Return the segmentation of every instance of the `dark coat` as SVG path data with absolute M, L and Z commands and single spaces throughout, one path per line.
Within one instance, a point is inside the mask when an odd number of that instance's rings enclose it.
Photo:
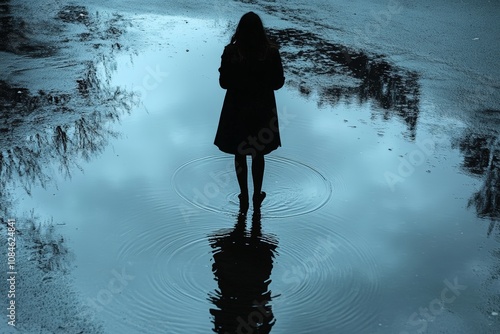
M 219 82 L 221 87 L 227 90 L 222 109 L 214 143 L 221 151 L 232 154 L 251 155 L 266 154 L 278 148 L 281 144 L 274 91 L 282 87 L 284 83 L 284 77 L 281 59 L 278 49 L 274 47 L 269 48 L 267 55 L 260 60 L 256 59 L 242 59 L 239 55 L 235 45 L 227 45 L 224 50 L 221 61 Z

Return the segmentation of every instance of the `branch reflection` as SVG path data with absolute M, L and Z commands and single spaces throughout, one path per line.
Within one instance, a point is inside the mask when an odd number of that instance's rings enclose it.
M 296 86 L 303 95 L 309 95 L 313 90 L 317 90 L 319 97 L 319 105 L 328 104 L 335 105 L 342 100 L 349 101 L 354 97 L 361 103 L 372 101 L 379 108 L 373 108 L 374 116 L 378 112 L 385 121 L 395 116 L 402 120 L 407 126 L 407 138 L 414 141 L 416 137 L 416 128 L 419 115 L 420 91 L 419 76 L 417 72 L 406 70 L 389 63 L 382 55 L 372 55 L 330 42 L 316 34 L 292 28 L 278 30 L 274 29 L 269 31 L 270 36 L 279 42 L 287 76 L 294 78 L 288 83 Z
M 470 129 L 458 141 L 458 146 L 463 155 L 463 160 L 462 169 L 472 176 L 481 177 L 483 181 L 481 188 L 470 197 L 468 203 L 468 207 L 474 207 L 479 218 L 490 219 L 490 223 L 487 234 L 491 235 L 496 225 L 500 232 L 500 226 L 498 222 L 500 219 L 500 140 L 498 134 L 494 131 L 490 131 L 478 133 Z
M 50 166 L 54 164 L 65 177 L 71 177 L 71 173 L 74 168 L 81 169 L 80 160 L 87 161 L 101 152 L 107 146 L 109 138 L 118 136 L 109 123 L 118 121 L 124 113 L 129 113 L 138 103 L 133 93 L 110 85 L 112 75 L 116 68 L 116 49 L 113 42 L 114 36 L 105 35 L 101 30 L 116 26 L 117 22 L 110 20 L 105 22 L 88 14 L 84 6 L 64 6 L 59 12 L 57 18 L 44 26 L 47 33 L 28 33 L 36 30 L 41 23 L 35 20 L 28 22 L 22 15 L 20 7 L 11 5 L 9 1 L 0 1 L 0 29 L 5 37 L 0 43 L 0 49 L 14 59 L 18 57 L 28 57 L 35 60 L 29 63 L 17 62 L 8 68 L 12 73 L 5 76 L 6 80 L 0 80 L 0 163 L 0 203 L 7 203 L 7 186 L 22 187 L 29 194 L 33 186 L 39 185 L 45 188 L 51 179 Z M 62 32 L 68 24 L 82 24 L 89 32 L 88 42 L 65 44 L 73 35 L 60 36 L 54 32 Z M 51 87 L 52 82 L 43 81 L 44 73 L 59 72 L 72 86 L 61 85 L 57 88 Z M 41 82 L 33 83 L 29 80 L 29 86 L 18 84 L 10 79 L 16 79 L 15 73 L 32 72 Z M 86 47 L 91 51 L 82 55 L 82 47 Z M 94 43 L 98 38 L 100 47 L 96 48 Z M 57 52 L 57 60 L 53 57 Z M 109 47 L 104 50 L 105 44 Z M 122 30 L 115 29 L 118 33 Z

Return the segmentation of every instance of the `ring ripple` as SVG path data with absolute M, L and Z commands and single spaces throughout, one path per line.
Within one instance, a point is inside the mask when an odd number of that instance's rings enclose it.
M 266 165 L 263 189 L 267 192 L 267 196 L 262 206 L 263 217 L 272 218 L 281 218 L 297 216 L 312 212 L 324 206 L 332 196 L 332 186 L 325 176 L 312 167 L 297 161 L 280 157 L 266 157 Z M 237 185 L 234 169 L 234 163 L 232 158 L 224 157 L 206 157 L 188 162 L 177 169 L 173 175 L 172 180 L 175 191 L 184 199 L 195 206 L 207 210 L 231 215 L 237 210 L 239 189 Z M 251 185 L 251 173 L 249 173 L 249 182 Z

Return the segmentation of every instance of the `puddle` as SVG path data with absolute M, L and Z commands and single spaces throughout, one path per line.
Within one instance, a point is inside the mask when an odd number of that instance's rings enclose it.
M 59 29 L 68 42 L 29 37 L 20 19 L 12 16 L 17 5 L 1 12 L 4 28 L 26 39 L 25 48 L 7 39 L 0 44 L 12 74 L 0 83 L 1 120 L 0 159 L 2 213 L 23 218 L 33 210 L 37 221 L 51 221 L 64 242 L 65 257 L 54 257 L 54 248 L 46 247 L 46 261 L 59 261 L 66 271 L 53 270 L 32 276 L 61 283 L 61 290 L 77 296 L 41 310 L 22 328 L 28 331 L 44 327 L 53 332 L 62 331 L 49 317 L 62 308 L 68 316 L 85 315 L 80 329 L 106 333 L 219 333 L 256 330 L 267 333 L 410 333 L 455 328 L 457 333 L 475 332 L 494 333 L 499 320 L 493 315 L 499 308 L 495 295 L 499 260 L 494 251 L 498 246 L 498 107 L 460 108 L 457 116 L 450 111 L 454 101 L 436 95 L 435 87 L 446 90 L 448 84 L 395 62 L 390 51 L 374 53 L 323 36 L 313 20 L 306 20 L 306 29 L 295 26 L 302 14 L 268 4 L 265 16 L 272 22 L 271 35 L 281 43 L 287 72 L 287 85 L 277 93 L 283 147 L 267 156 L 263 191 L 268 192 L 260 215 L 238 216 L 237 189 L 231 157 L 218 151 L 213 142 L 224 93 L 217 83 L 220 54 L 229 37 L 228 23 L 212 13 L 213 7 L 200 5 L 193 17 L 164 15 L 168 9 L 188 13 L 195 4 L 187 1 L 181 8 L 165 9 L 152 0 L 142 12 L 130 1 L 121 12 L 94 6 L 53 4 L 51 29 Z M 52 68 L 54 62 L 59 64 L 51 75 L 68 70 L 65 80 L 43 84 L 44 66 Z M 233 20 L 240 8 L 261 8 L 259 2 L 224 9 Z M 24 312 L 35 312 L 35 305 L 23 296 Z M 490 93 L 495 90 L 496 81 L 481 81 Z M 18 68 L 19 55 L 30 59 L 25 67 Z M 38 269 L 26 257 L 24 263 L 31 272 Z M 452 295 L 446 288 L 453 284 L 461 288 Z M 459 69 L 445 78 L 460 78 Z M 491 105 L 490 95 L 480 105 Z M 284 14 L 296 13 L 286 22 Z M 10 107 L 19 114 L 11 117 Z

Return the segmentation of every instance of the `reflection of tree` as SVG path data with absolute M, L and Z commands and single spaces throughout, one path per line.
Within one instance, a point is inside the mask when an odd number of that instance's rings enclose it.
M 98 38 L 101 46 L 97 49 L 94 44 L 89 45 L 88 60 L 82 62 L 83 69 L 65 67 L 63 73 L 73 79 L 75 85 L 64 91 L 46 90 L 41 89 L 35 92 L 11 82 L 0 80 L 0 192 L 5 196 L 7 184 L 20 184 L 29 192 L 34 184 L 45 186 L 50 179 L 46 167 L 55 162 L 64 176 L 70 176 L 74 167 L 80 168 L 78 160 L 88 160 L 103 150 L 107 144 L 109 137 L 118 135 L 110 127 L 110 121 L 118 121 L 124 112 L 128 112 L 135 106 L 133 94 L 111 86 L 110 81 L 115 65 L 115 44 L 112 40 L 108 41 L 109 50 L 102 50 L 105 40 L 122 33 L 117 27 L 117 18 L 104 22 L 91 17 L 84 6 L 65 6 L 60 11 L 52 26 L 47 26 L 47 31 L 62 31 L 65 24 L 81 24 L 88 29 L 88 40 Z M 28 38 L 26 32 L 33 28 L 17 13 L 13 13 L 14 9 L 19 13 L 19 7 L 11 7 L 8 1 L 0 1 L 1 8 L 0 25 L 2 36 L 6 36 L 0 44 L 0 50 L 14 54 L 36 58 L 47 58 L 51 53 L 33 53 L 34 45 L 41 45 L 31 33 Z M 61 44 L 48 40 L 52 37 L 49 33 L 42 44 L 48 49 L 62 51 Z M 31 47 L 19 48 L 19 41 Z M 39 65 L 43 67 L 46 63 L 41 61 Z M 56 70 L 47 67 L 46 71 Z M 69 54 L 69 59 L 75 55 Z
M 458 145 L 464 157 L 464 161 L 462 166 L 464 170 L 472 175 L 483 177 L 484 181 L 479 191 L 473 194 L 469 200 L 469 207 L 474 206 L 479 217 L 492 220 L 487 234 L 490 235 L 500 217 L 500 142 L 497 135 L 493 132 L 489 134 L 478 134 L 471 131 L 460 139 Z
M 468 204 L 469 207 L 474 207 L 479 218 L 490 220 L 487 235 L 490 236 L 494 230 L 500 235 L 500 186 L 500 139 L 498 126 L 500 122 L 497 118 L 500 113 L 498 110 L 484 110 L 476 113 L 480 115 L 480 120 L 474 124 L 474 128 L 470 128 L 467 133 L 459 139 L 457 145 L 463 155 L 463 162 L 462 166 L 463 170 L 475 177 L 482 177 L 483 182 L 479 190 L 470 197 Z M 490 274 L 482 284 L 485 293 L 485 297 L 488 301 L 481 306 L 481 310 L 486 314 L 490 315 L 494 312 L 498 312 L 498 308 L 500 304 L 500 294 L 496 293 L 500 276 L 500 265 L 498 261 L 491 268 Z M 498 317 L 489 317 L 491 322 L 490 326 L 498 326 L 499 322 Z M 500 259 L 500 248 L 492 251 L 493 258 Z
M 10 104 L 14 107 L 4 111 L 0 106 L 1 119 L 4 131 L 9 131 L 7 141 L 0 140 L 0 174 L 2 178 L 2 186 L 15 179 L 23 185 L 28 192 L 32 185 L 37 184 L 45 186 L 50 177 L 44 171 L 44 166 L 51 161 L 58 162 L 60 171 L 68 177 L 73 166 L 78 167 L 78 158 L 87 160 L 101 152 L 107 144 L 109 137 L 118 135 L 109 128 L 109 121 L 119 120 L 121 113 L 130 111 L 131 106 L 131 94 L 117 89 L 100 90 L 100 94 L 108 95 L 99 100 L 103 103 L 99 107 L 92 104 L 80 107 L 95 108 L 82 114 L 78 109 L 79 105 L 72 105 L 72 99 L 67 99 L 64 103 L 58 98 L 59 104 L 45 98 L 46 94 L 31 95 L 26 91 L 21 103 Z M 28 119 L 18 119 L 16 113 L 10 112 L 17 109 L 25 114 L 36 113 L 46 124 L 34 123 Z M 59 119 L 47 114 L 55 109 L 64 108 L 67 117 Z M 3 94 L 5 90 L 0 90 L 0 101 L 8 101 L 9 94 Z M 52 98 L 60 96 L 51 93 Z M 19 88 L 10 88 L 11 91 Z M 45 109 L 49 112 L 39 111 Z
M 115 121 L 134 106 L 131 94 L 110 86 L 110 80 L 114 67 L 115 49 L 122 47 L 112 38 L 122 33 L 116 26 L 116 18 L 105 22 L 91 15 L 83 6 L 61 6 L 60 1 L 46 1 L 42 7 L 45 12 L 58 13 L 54 18 L 47 18 L 38 13 L 31 13 L 41 8 L 38 2 L 16 2 L 12 7 L 9 0 L 0 0 L 0 46 L 3 75 L 0 81 L 0 216 L 13 217 L 13 200 L 9 193 L 10 187 L 22 186 L 28 193 L 34 185 L 44 186 L 51 181 L 48 168 L 54 164 L 68 177 L 81 159 L 88 160 L 103 150 L 110 136 L 116 135 L 109 127 L 110 120 Z M 19 332 L 40 332 L 42 328 L 49 333 L 104 333 L 101 324 L 88 317 L 81 317 L 82 309 L 86 311 L 66 276 L 71 266 L 71 255 L 52 222 L 42 223 L 32 212 L 31 218 L 16 213 L 16 238 L 19 242 L 16 251 L 16 268 L 25 274 L 22 289 L 16 292 L 16 304 L 32 306 L 23 308 L 22 320 L 15 325 Z M 6 220 L 0 217 L 0 230 L 2 236 L 6 236 Z M 86 95 L 79 90 L 81 86 L 86 88 Z M 2 271 L 7 273 L 6 260 Z M 4 67 L 3 60 L 12 62 Z M 58 79 L 49 82 L 46 77 Z M 79 28 L 73 29 L 78 24 Z
M 281 30 L 270 30 L 270 35 L 281 44 L 285 69 L 290 78 L 289 82 L 296 85 L 303 94 L 307 95 L 315 88 L 319 92 L 320 104 L 326 103 L 335 104 L 342 100 L 349 100 L 354 96 L 361 102 L 374 101 L 382 111 L 382 117 L 387 120 L 394 115 L 406 122 L 410 139 L 415 139 L 417 122 L 419 113 L 419 103 L 420 87 L 418 81 L 419 77 L 417 73 L 401 69 L 389 63 L 379 55 L 369 55 L 365 53 L 348 49 L 344 46 L 327 41 L 315 34 L 308 32 L 290 28 Z
M 475 205 L 478 216 L 482 218 L 489 218 L 492 222 L 489 228 L 488 235 L 490 235 L 496 223 L 500 218 L 500 178 L 498 164 L 497 160 L 497 166 L 488 173 L 484 183 L 480 191 L 476 192 L 469 200 L 469 206 Z M 496 151 L 496 155 L 499 156 L 500 151 Z
M 270 333 L 275 321 L 270 304 L 271 300 L 271 293 L 269 289 L 270 279 L 277 243 L 270 235 L 262 235 L 261 230 L 260 212 L 254 212 L 252 219 L 252 227 L 250 232 L 245 231 L 246 215 L 239 215 L 235 226 L 232 230 L 219 232 L 210 236 L 209 241 L 213 249 L 213 271 L 220 289 L 209 295 L 209 300 L 214 304 L 215 308 L 209 310 L 213 317 L 214 327 L 213 331 L 220 334 L 233 333 Z
M 491 157 L 491 146 L 494 142 L 495 137 L 470 133 L 469 132 L 462 140 L 459 145 L 464 157 L 463 168 L 470 173 L 474 175 L 482 175 L 486 173 L 490 165 Z

